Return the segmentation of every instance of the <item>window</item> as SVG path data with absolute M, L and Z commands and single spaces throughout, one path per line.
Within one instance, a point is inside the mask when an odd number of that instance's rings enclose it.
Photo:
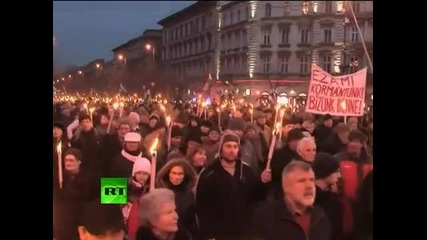
M 228 25 L 227 22 L 227 15 L 225 12 L 223 15 L 223 20 L 222 25 L 224 26 Z
M 313 6 L 313 12 L 316 13 L 318 12 L 318 8 L 319 2 L 318 1 L 314 1 L 312 2 Z
M 241 20 L 241 15 L 240 8 L 237 12 L 237 22 L 240 22 Z
M 329 73 L 331 72 L 331 56 L 324 56 L 323 59 L 323 70 Z
M 202 26 L 202 30 L 206 28 L 206 16 L 203 16 L 202 19 L 202 24 L 201 22 Z
M 263 32 L 263 44 L 269 45 L 270 43 L 270 41 L 271 29 L 264 29 Z
M 302 11 L 304 15 L 307 15 L 309 11 L 309 1 L 303 1 L 302 4 Z
M 339 13 L 344 13 L 345 9 L 344 11 L 343 5 L 344 1 L 336 1 L 336 12 Z
M 240 31 L 236 31 L 238 32 L 235 32 L 235 44 L 234 44 L 236 47 L 240 47 L 241 43 L 240 35 Z
M 331 42 L 332 30 L 330 29 L 324 29 L 324 41 L 325 43 L 329 43 Z
M 265 17 L 271 17 L 271 4 L 267 3 L 265 6 Z
M 309 43 L 308 42 L 308 29 L 306 28 L 302 28 L 300 31 L 301 36 L 300 43 L 305 44 Z
M 351 32 L 351 42 L 353 43 L 357 43 L 358 41 L 358 32 L 356 27 L 352 27 Z
M 230 12 L 230 24 L 233 24 L 234 22 L 234 16 L 233 12 Z
M 290 13 L 290 2 L 288 1 L 287 0 L 284 4 L 284 16 L 288 16 Z
M 235 56 L 234 62 L 235 66 L 234 70 L 236 70 L 233 72 L 240 72 L 241 66 L 240 59 L 241 58 L 237 56 L 236 58 Z
M 289 42 L 289 29 L 287 28 L 283 28 L 281 34 L 281 43 L 284 44 L 288 44 Z
M 234 44 L 233 45 L 232 34 L 230 31 L 227 35 L 227 44 L 229 48 L 228 49 L 232 48 Z
M 332 1 L 325 1 L 325 13 L 329 14 L 332 13 Z
M 309 58 L 307 57 L 301 57 L 300 60 L 300 72 L 301 74 L 305 74 L 308 73 Z
M 263 60 L 263 71 L 264 73 L 268 73 L 270 69 L 269 70 L 270 64 L 270 58 L 268 57 L 264 57 Z
M 288 73 L 289 61 L 288 57 L 281 57 L 280 62 L 280 72 L 283 73 Z
M 245 18 L 246 20 L 249 19 L 249 9 L 247 6 L 245 9 Z

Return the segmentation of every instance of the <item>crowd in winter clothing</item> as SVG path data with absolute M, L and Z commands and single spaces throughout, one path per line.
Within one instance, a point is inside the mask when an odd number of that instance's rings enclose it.
M 197 114 L 190 106 L 172 108 L 167 114 L 157 104 L 137 106 L 118 113 L 106 106 L 99 106 L 94 113 L 85 111 L 79 103 L 72 105 L 67 103 L 57 106 L 54 114 L 53 137 L 53 170 L 54 238 L 58 240 L 126 239 L 133 240 L 189 240 L 204 240 L 208 239 L 225 240 L 263 239 L 362 240 L 372 238 L 372 181 L 373 123 L 372 119 L 361 124 L 360 118 L 350 117 L 344 121 L 329 115 L 315 116 L 305 113 L 291 113 L 284 117 L 281 126 L 281 138 L 276 141 L 270 165 L 268 158 L 275 118 L 273 109 L 257 109 L 252 118 L 225 109 L 219 117 L 211 110 L 205 117 Z M 100 177 L 119 177 L 128 179 L 128 204 L 117 206 L 100 205 Z M 152 172 L 152 156 L 149 151 L 155 139 L 159 140 L 156 151 L 156 171 Z M 58 158 L 62 157 L 63 179 L 60 183 Z M 89 215 L 90 211 L 101 212 L 99 220 Z M 155 190 L 149 191 L 150 179 L 155 178 Z M 172 117 L 171 127 L 167 125 L 166 116 Z

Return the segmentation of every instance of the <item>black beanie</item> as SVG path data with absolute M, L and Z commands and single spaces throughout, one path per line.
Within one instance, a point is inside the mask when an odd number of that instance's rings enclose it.
M 234 134 L 226 134 L 228 135 L 224 135 L 222 142 L 222 143 L 229 142 L 235 142 L 239 144 L 240 144 L 240 141 L 238 136 Z
M 79 116 L 79 122 L 83 122 L 81 121 L 88 119 L 86 120 L 91 120 L 91 118 L 89 114 L 85 113 L 81 113 Z
M 320 152 L 316 154 L 316 158 L 314 162 L 313 163 L 312 167 L 315 174 L 316 179 L 320 179 L 325 178 L 334 173 L 338 171 L 339 167 L 339 163 L 338 160 L 333 157 L 333 155 L 326 153 L 324 153 Z

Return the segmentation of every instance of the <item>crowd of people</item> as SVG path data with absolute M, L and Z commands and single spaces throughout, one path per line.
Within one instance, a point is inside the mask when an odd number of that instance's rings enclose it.
M 287 111 L 283 118 L 278 118 L 273 107 L 258 107 L 250 115 L 234 108 L 223 109 L 220 113 L 209 111 L 202 114 L 190 105 L 175 104 L 166 110 L 156 103 L 125 106 L 122 110 L 114 109 L 111 104 L 99 104 L 90 112 L 79 101 L 57 103 L 54 108 L 53 141 L 53 160 L 54 240 L 65 240 L 125 239 L 132 240 L 254 240 L 258 239 L 275 240 L 281 239 L 340 240 L 359 240 L 372 239 L 373 118 L 363 120 L 359 117 L 339 118 L 328 115 L 316 116 L 307 113 Z M 100 177 L 119 177 L 128 179 L 128 204 L 118 205 L 101 205 L 100 200 Z M 149 150 L 158 139 L 155 172 L 151 166 L 153 159 Z M 155 189 L 150 189 L 150 180 L 155 178 Z

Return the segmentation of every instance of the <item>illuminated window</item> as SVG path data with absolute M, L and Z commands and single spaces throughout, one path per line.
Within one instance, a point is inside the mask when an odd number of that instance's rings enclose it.
M 324 56 L 322 60 L 323 60 L 323 70 L 329 73 L 331 72 L 331 56 Z
M 281 57 L 280 60 L 280 72 L 283 73 L 288 73 L 289 63 L 289 58 L 287 57 Z
M 271 29 L 264 29 L 263 32 L 263 44 L 269 45 L 270 43 L 270 41 Z
M 301 57 L 300 60 L 300 72 L 301 74 L 305 74 L 308 73 L 309 61 L 309 59 L 306 55 L 305 57 Z
M 302 11 L 304 15 L 307 15 L 309 11 L 309 1 L 303 1 L 302 4 Z
M 316 13 L 318 12 L 318 8 L 319 2 L 317 1 L 313 1 L 313 12 Z
M 290 2 L 288 1 L 287 0 L 284 4 L 284 16 L 288 16 L 290 13 Z
M 332 1 L 326 1 L 325 4 L 325 13 L 330 14 L 328 13 L 332 13 Z
M 289 42 L 289 29 L 287 28 L 283 28 L 281 31 L 281 43 L 284 44 L 288 44 Z
M 352 43 L 357 43 L 358 41 L 358 34 L 357 27 L 352 27 L 351 30 L 351 39 Z
M 309 43 L 308 42 L 308 29 L 306 28 L 302 28 L 300 31 L 300 43 L 305 44 Z
M 263 60 L 263 71 L 264 73 L 268 73 L 270 69 L 270 58 L 268 57 L 264 57 Z
M 271 4 L 267 3 L 265 6 L 265 17 L 271 17 Z
M 344 10 L 343 5 L 343 1 L 336 1 L 336 7 L 337 13 L 342 13 Z
M 330 29 L 324 29 L 324 41 L 325 43 L 329 43 L 331 42 L 332 30 Z

